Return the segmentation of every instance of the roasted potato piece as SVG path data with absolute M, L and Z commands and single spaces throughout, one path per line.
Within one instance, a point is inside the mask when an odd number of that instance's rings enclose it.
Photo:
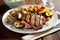
M 29 6 L 31 7 L 28 7 L 28 11 L 32 13 L 33 13 L 33 6 Z
M 24 8 L 18 8 L 18 10 L 21 14 L 24 10 L 25 11 L 27 10 Z
M 29 11 L 33 11 L 33 9 L 32 8 L 28 8 Z
M 48 10 L 47 12 L 46 10 L 46 16 L 49 16 L 53 14 L 52 12 Z
M 22 11 L 23 14 L 27 14 L 27 12 L 26 11 Z
M 14 24 L 15 28 L 19 28 L 18 29 L 23 27 L 24 25 L 19 21 L 15 21 Z
M 13 16 L 15 16 L 19 13 L 15 10 L 11 10 L 13 11 L 10 11 L 10 14 Z
M 46 19 L 50 20 L 52 18 L 49 17 Z

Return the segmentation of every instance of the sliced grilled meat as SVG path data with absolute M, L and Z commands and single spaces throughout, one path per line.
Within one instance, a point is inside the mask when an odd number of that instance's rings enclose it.
M 25 25 L 26 30 L 27 29 L 31 29 L 32 28 L 36 30 L 37 30 L 43 27 L 44 23 L 46 22 L 44 16 L 42 16 L 34 14 L 26 14 L 21 18 L 23 18 L 23 22 Z
M 43 20 L 43 24 L 47 23 L 46 22 L 46 20 L 44 16 L 43 15 L 42 22 Z
M 41 16 L 40 15 L 36 15 L 35 21 L 36 19 L 35 24 L 35 26 L 33 26 L 33 29 L 37 30 L 38 29 L 42 28 L 43 27 L 43 23 L 40 24 Z

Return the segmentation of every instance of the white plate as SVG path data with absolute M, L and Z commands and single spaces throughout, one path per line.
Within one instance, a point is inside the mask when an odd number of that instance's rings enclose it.
M 12 10 L 14 9 L 9 9 L 11 10 L 9 10 L 3 15 L 2 20 L 3 23 L 5 27 L 12 31 L 19 33 L 23 33 L 27 34 L 28 33 L 33 33 L 42 32 L 47 30 L 53 27 L 58 19 L 58 17 L 56 13 L 54 11 L 54 15 L 51 20 L 47 22 L 48 24 L 48 26 L 46 26 L 44 25 L 42 29 L 37 30 L 29 29 L 17 29 L 13 27 L 15 26 L 11 25 L 10 25 L 6 23 L 7 19 L 6 18 L 8 14 L 9 16 L 9 12 Z M 30 5 L 23 5 L 25 6 L 21 6 L 25 8 L 29 6 Z M 13 10 L 17 10 L 17 8 L 13 8 L 15 9 Z

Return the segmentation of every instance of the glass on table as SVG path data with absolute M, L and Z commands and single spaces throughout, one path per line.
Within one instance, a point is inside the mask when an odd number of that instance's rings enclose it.
M 42 0 L 42 4 L 43 4 L 47 7 L 52 8 L 50 9 L 54 9 L 54 3 L 53 5 L 52 0 Z

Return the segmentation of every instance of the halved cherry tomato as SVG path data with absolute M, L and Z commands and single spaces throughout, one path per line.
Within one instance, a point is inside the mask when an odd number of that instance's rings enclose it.
M 45 6 L 42 5 L 40 9 L 45 9 Z
M 42 11 L 46 8 L 43 6 L 39 7 L 38 6 L 38 11 Z

